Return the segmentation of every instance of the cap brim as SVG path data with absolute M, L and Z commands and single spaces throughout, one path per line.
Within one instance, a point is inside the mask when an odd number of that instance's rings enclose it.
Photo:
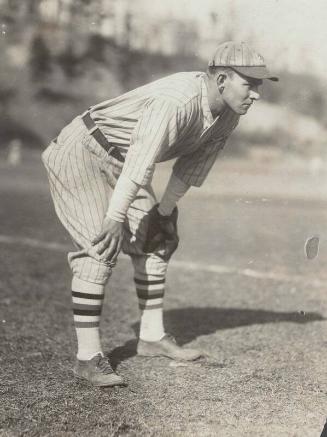
M 230 67 L 235 70 L 241 74 L 248 77 L 261 80 L 264 79 L 268 79 L 274 81 L 279 81 L 279 79 L 277 76 L 273 76 L 265 66 L 256 66 L 246 67 L 242 66 L 238 67 L 232 66 Z

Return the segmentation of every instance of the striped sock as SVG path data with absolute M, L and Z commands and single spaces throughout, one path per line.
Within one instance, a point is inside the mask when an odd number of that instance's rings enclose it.
M 163 300 L 165 288 L 165 278 L 151 275 L 137 275 L 139 276 L 134 278 L 135 282 L 139 305 L 141 313 L 140 322 L 140 331 L 139 338 L 145 341 L 158 341 L 165 335 L 163 324 Z
M 78 347 L 77 359 L 82 360 L 88 360 L 99 353 L 103 354 L 100 339 L 99 326 L 104 294 L 104 286 L 97 284 L 84 281 L 76 277 L 73 277 L 72 284 L 72 293 L 73 305 L 74 323 L 76 331 Z

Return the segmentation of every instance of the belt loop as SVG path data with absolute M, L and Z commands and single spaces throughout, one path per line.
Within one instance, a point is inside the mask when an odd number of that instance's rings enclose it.
M 112 153 L 116 148 L 117 147 L 111 146 L 110 146 L 108 150 L 108 154 L 111 155 Z
M 98 128 L 98 126 L 96 125 L 90 129 L 88 129 L 89 134 L 92 135 Z

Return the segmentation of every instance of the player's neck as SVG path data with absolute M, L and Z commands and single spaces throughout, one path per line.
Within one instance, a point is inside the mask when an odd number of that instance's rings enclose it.
M 221 95 L 219 94 L 216 82 L 208 77 L 207 76 L 206 82 L 208 94 L 208 102 L 210 110 L 212 114 L 213 118 L 215 118 L 221 114 L 221 113 L 224 109 L 226 105 Z

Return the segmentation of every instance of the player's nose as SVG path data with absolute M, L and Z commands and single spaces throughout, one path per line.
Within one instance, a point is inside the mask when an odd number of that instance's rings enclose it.
M 258 100 L 260 99 L 260 95 L 259 91 L 257 87 L 253 87 L 255 88 L 252 88 L 250 92 L 250 96 L 251 100 Z

